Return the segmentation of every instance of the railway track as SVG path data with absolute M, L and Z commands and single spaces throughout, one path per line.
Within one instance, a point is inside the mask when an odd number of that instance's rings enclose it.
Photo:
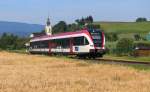
M 149 67 L 150 67 L 150 62 L 139 61 L 127 60 L 111 59 L 104 58 L 101 58 L 97 59 L 81 59 L 87 61 L 91 63 L 91 62 L 94 63 L 99 63 L 110 64 L 114 64 L 127 65 L 143 65 Z M 78 58 L 73 58 L 76 59 Z
M 150 68 L 150 62 L 136 61 L 126 60 L 122 60 L 108 59 L 103 58 L 99 59 L 96 59 L 96 62 L 109 63 L 120 64 L 133 65 L 142 65 L 149 66 Z

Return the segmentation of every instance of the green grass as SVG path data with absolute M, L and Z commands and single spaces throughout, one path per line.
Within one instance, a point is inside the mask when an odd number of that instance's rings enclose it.
M 150 67 L 149 66 L 141 65 L 125 65 L 125 66 L 133 68 L 141 71 L 141 70 L 144 71 L 150 71 Z
M 145 62 L 150 62 L 150 57 L 139 57 L 125 56 L 121 56 L 123 57 L 112 55 L 105 55 L 104 58 L 114 59 L 118 59 L 121 60 L 119 59 L 123 60 L 127 60 L 132 61 L 130 60 L 134 61 Z
M 105 55 L 104 58 L 114 59 L 121 60 L 127 60 L 131 61 L 144 62 L 150 62 L 150 57 L 136 57 L 126 56 L 118 57 L 120 56 L 110 55 Z M 142 71 L 140 70 L 145 71 L 150 71 L 150 67 L 148 66 L 143 65 L 139 65 L 135 64 L 136 65 L 124 65 L 122 66 L 129 67 Z
M 95 24 L 100 24 L 102 28 L 105 32 L 109 32 L 122 33 L 128 33 L 126 34 L 133 33 L 143 33 L 141 34 L 145 33 L 149 33 L 150 31 L 150 22 L 95 22 Z
M 26 52 L 27 54 L 26 49 L 23 49 L 19 50 L 6 50 L 6 51 L 15 53 L 26 54 Z

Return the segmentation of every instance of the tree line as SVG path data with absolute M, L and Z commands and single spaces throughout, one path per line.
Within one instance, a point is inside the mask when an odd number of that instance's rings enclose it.
M 83 17 L 80 19 L 76 19 L 74 23 L 70 24 L 68 24 L 64 21 L 61 21 L 55 25 L 54 24 L 53 30 L 53 34 L 67 32 L 75 31 L 81 29 L 85 28 L 87 25 L 91 25 L 93 22 L 94 21 L 92 16 L 86 16 L 88 17 Z
M 67 32 L 74 31 L 88 27 L 90 28 L 92 24 L 92 28 L 94 26 L 96 28 L 100 29 L 100 25 L 94 25 L 96 24 L 93 25 L 94 20 L 92 16 L 88 16 L 86 17 L 82 17 L 81 19 L 77 19 L 73 22 L 75 23 L 69 24 L 68 25 L 65 21 L 61 21 L 55 25 L 54 24 L 53 30 L 53 34 Z M 136 19 L 136 22 L 147 22 L 148 21 L 147 18 L 140 17 Z M 112 34 L 109 35 L 109 34 L 106 34 L 110 36 L 106 36 L 109 38 L 107 39 L 113 38 L 114 41 L 115 40 L 117 39 L 117 36 L 114 34 L 110 35 Z M 114 40 L 113 36 L 114 37 L 116 38 Z
M 25 48 L 25 43 L 29 41 L 29 39 L 24 37 L 19 37 L 15 35 L 6 33 L 3 33 L 1 37 L 0 38 L 0 49 L 7 50 L 17 50 Z
M 142 17 L 140 17 L 136 19 L 136 22 L 147 22 L 148 20 L 149 19 Z

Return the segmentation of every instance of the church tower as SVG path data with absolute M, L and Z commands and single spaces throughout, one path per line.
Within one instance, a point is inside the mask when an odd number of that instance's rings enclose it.
M 52 28 L 50 20 L 50 18 L 48 16 L 47 22 L 45 28 L 45 33 L 48 35 L 52 35 Z

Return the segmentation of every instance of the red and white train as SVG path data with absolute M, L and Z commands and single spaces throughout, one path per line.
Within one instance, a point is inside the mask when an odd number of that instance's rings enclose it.
M 99 30 L 95 29 L 90 29 L 92 30 L 87 29 L 83 29 L 85 30 L 82 30 L 74 32 L 69 32 L 57 34 L 51 35 L 48 36 L 48 35 L 43 36 L 35 37 L 30 40 L 30 45 L 28 49 L 29 52 L 32 53 L 38 53 L 45 54 L 43 53 L 50 54 L 55 54 L 72 55 L 76 55 L 80 57 L 87 57 L 91 58 L 102 57 L 105 53 L 105 36 L 103 32 Z

